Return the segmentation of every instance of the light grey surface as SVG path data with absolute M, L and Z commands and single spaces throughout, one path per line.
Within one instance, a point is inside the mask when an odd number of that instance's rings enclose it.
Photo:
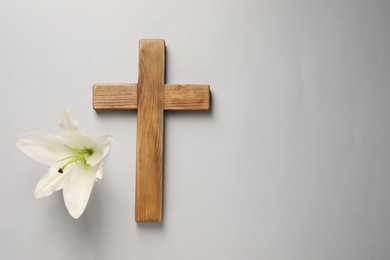
M 0 0 L 0 134 L 1 179 L 0 184 L 0 259 L 257 259 L 320 259 L 390 259 L 390 1 L 155 1 L 93 0 L 84 1 L 46 0 L 40 1 Z M 211 85 L 213 100 L 211 113 L 166 113 L 165 130 L 164 220 L 162 224 L 138 224 L 134 222 L 136 112 L 96 113 L 92 108 L 92 85 L 96 83 L 137 82 L 138 40 L 143 38 L 164 38 L 167 46 L 167 83 L 207 83 Z M 115 141 L 106 161 L 104 179 L 96 184 L 87 209 L 79 220 L 74 220 L 67 214 L 60 192 L 46 199 L 35 200 L 32 195 L 35 185 L 47 169 L 16 150 L 14 139 L 20 134 L 32 131 L 57 132 L 58 115 L 67 104 L 80 120 L 80 128 L 89 133 L 113 134 Z

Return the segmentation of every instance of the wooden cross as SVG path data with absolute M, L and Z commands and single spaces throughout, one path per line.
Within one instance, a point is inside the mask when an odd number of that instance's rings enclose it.
M 162 183 L 163 161 L 163 144 L 164 110 L 210 110 L 210 89 L 208 85 L 195 85 L 165 84 L 165 40 L 140 40 L 139 45 L 139 61 L 138 84 L 95 84 L 93 88 L 93 106 L 95 110 L 138 110 L 136 156 L 136 187 L 135 220 L 139 222 L 162 222 Z

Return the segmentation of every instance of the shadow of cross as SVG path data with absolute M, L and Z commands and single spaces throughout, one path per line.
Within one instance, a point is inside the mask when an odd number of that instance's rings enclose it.
M 139 222 L 162 222 L 162 182 L 163 160 L 163 140 L 164 110 L 210 110 L 210 89 L 208 85 L 180 84 L 165 84 L 165 40 L 139 40 L 139 61 L 138 84 L 95 84 L 93 90 L 93 106 L 95 110 L 130 110 L 137 109 L 138 116 L 137 121 L 136 176 L 136 187 L 135 220 Z

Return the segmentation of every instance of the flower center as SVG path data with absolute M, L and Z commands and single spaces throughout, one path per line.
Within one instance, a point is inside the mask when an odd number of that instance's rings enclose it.
M 88 148 L 84 147 L 83 149 L 78 149 L 67 146 L 64 147 L 68 148 L 72 153 L 72 155 L 63 159 L 62 159 L 58 162 L 65 161 L 64 165 L 60 167 L 58 171 L 59 173 L 63 173 L 64 169 L 69 165 L 76 162 L 80 161 L 84 163 L 85 168 L 88 169 L 89 165 L 87 162 L 87 158 L 91 156 L 93 153 L 94 152 L 93 149 Z

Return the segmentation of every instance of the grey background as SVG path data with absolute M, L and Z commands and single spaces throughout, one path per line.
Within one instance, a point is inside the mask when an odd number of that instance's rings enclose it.
M 390 259 L 390 85 L 390 1 L 178 1 L 112 0 L 50 1 L 0 0 L 0 148 L 1 168 L 0 191 L 0 259 L 303 259 Z M 164 220 L 162 224 L 137 224 L 134 220 L 136 112 L 96 113 L 91 106 L 93 83 L 138 82 L 138 40 L 144 38 L 161 38 L 167 41 L 167 83 L 203 83 L 211 85 L 213 100 L 211 113 L 168 112 L 165 118 Z M 69 106 L 80 122 L 80 128 L 89 133 L 114 135 L 115 141 L 105 163 L 104 179 L 96 184 L 87 209 L 79 220 L 72 219 L 65 209 L 60 192 L 39 201 L 33 198 L 34 187 L 47 168 L 30 159 L 17 150 L 13 140 L 20 134 L 32 131 L 57 132 L 59 115 L 65 105 Z

